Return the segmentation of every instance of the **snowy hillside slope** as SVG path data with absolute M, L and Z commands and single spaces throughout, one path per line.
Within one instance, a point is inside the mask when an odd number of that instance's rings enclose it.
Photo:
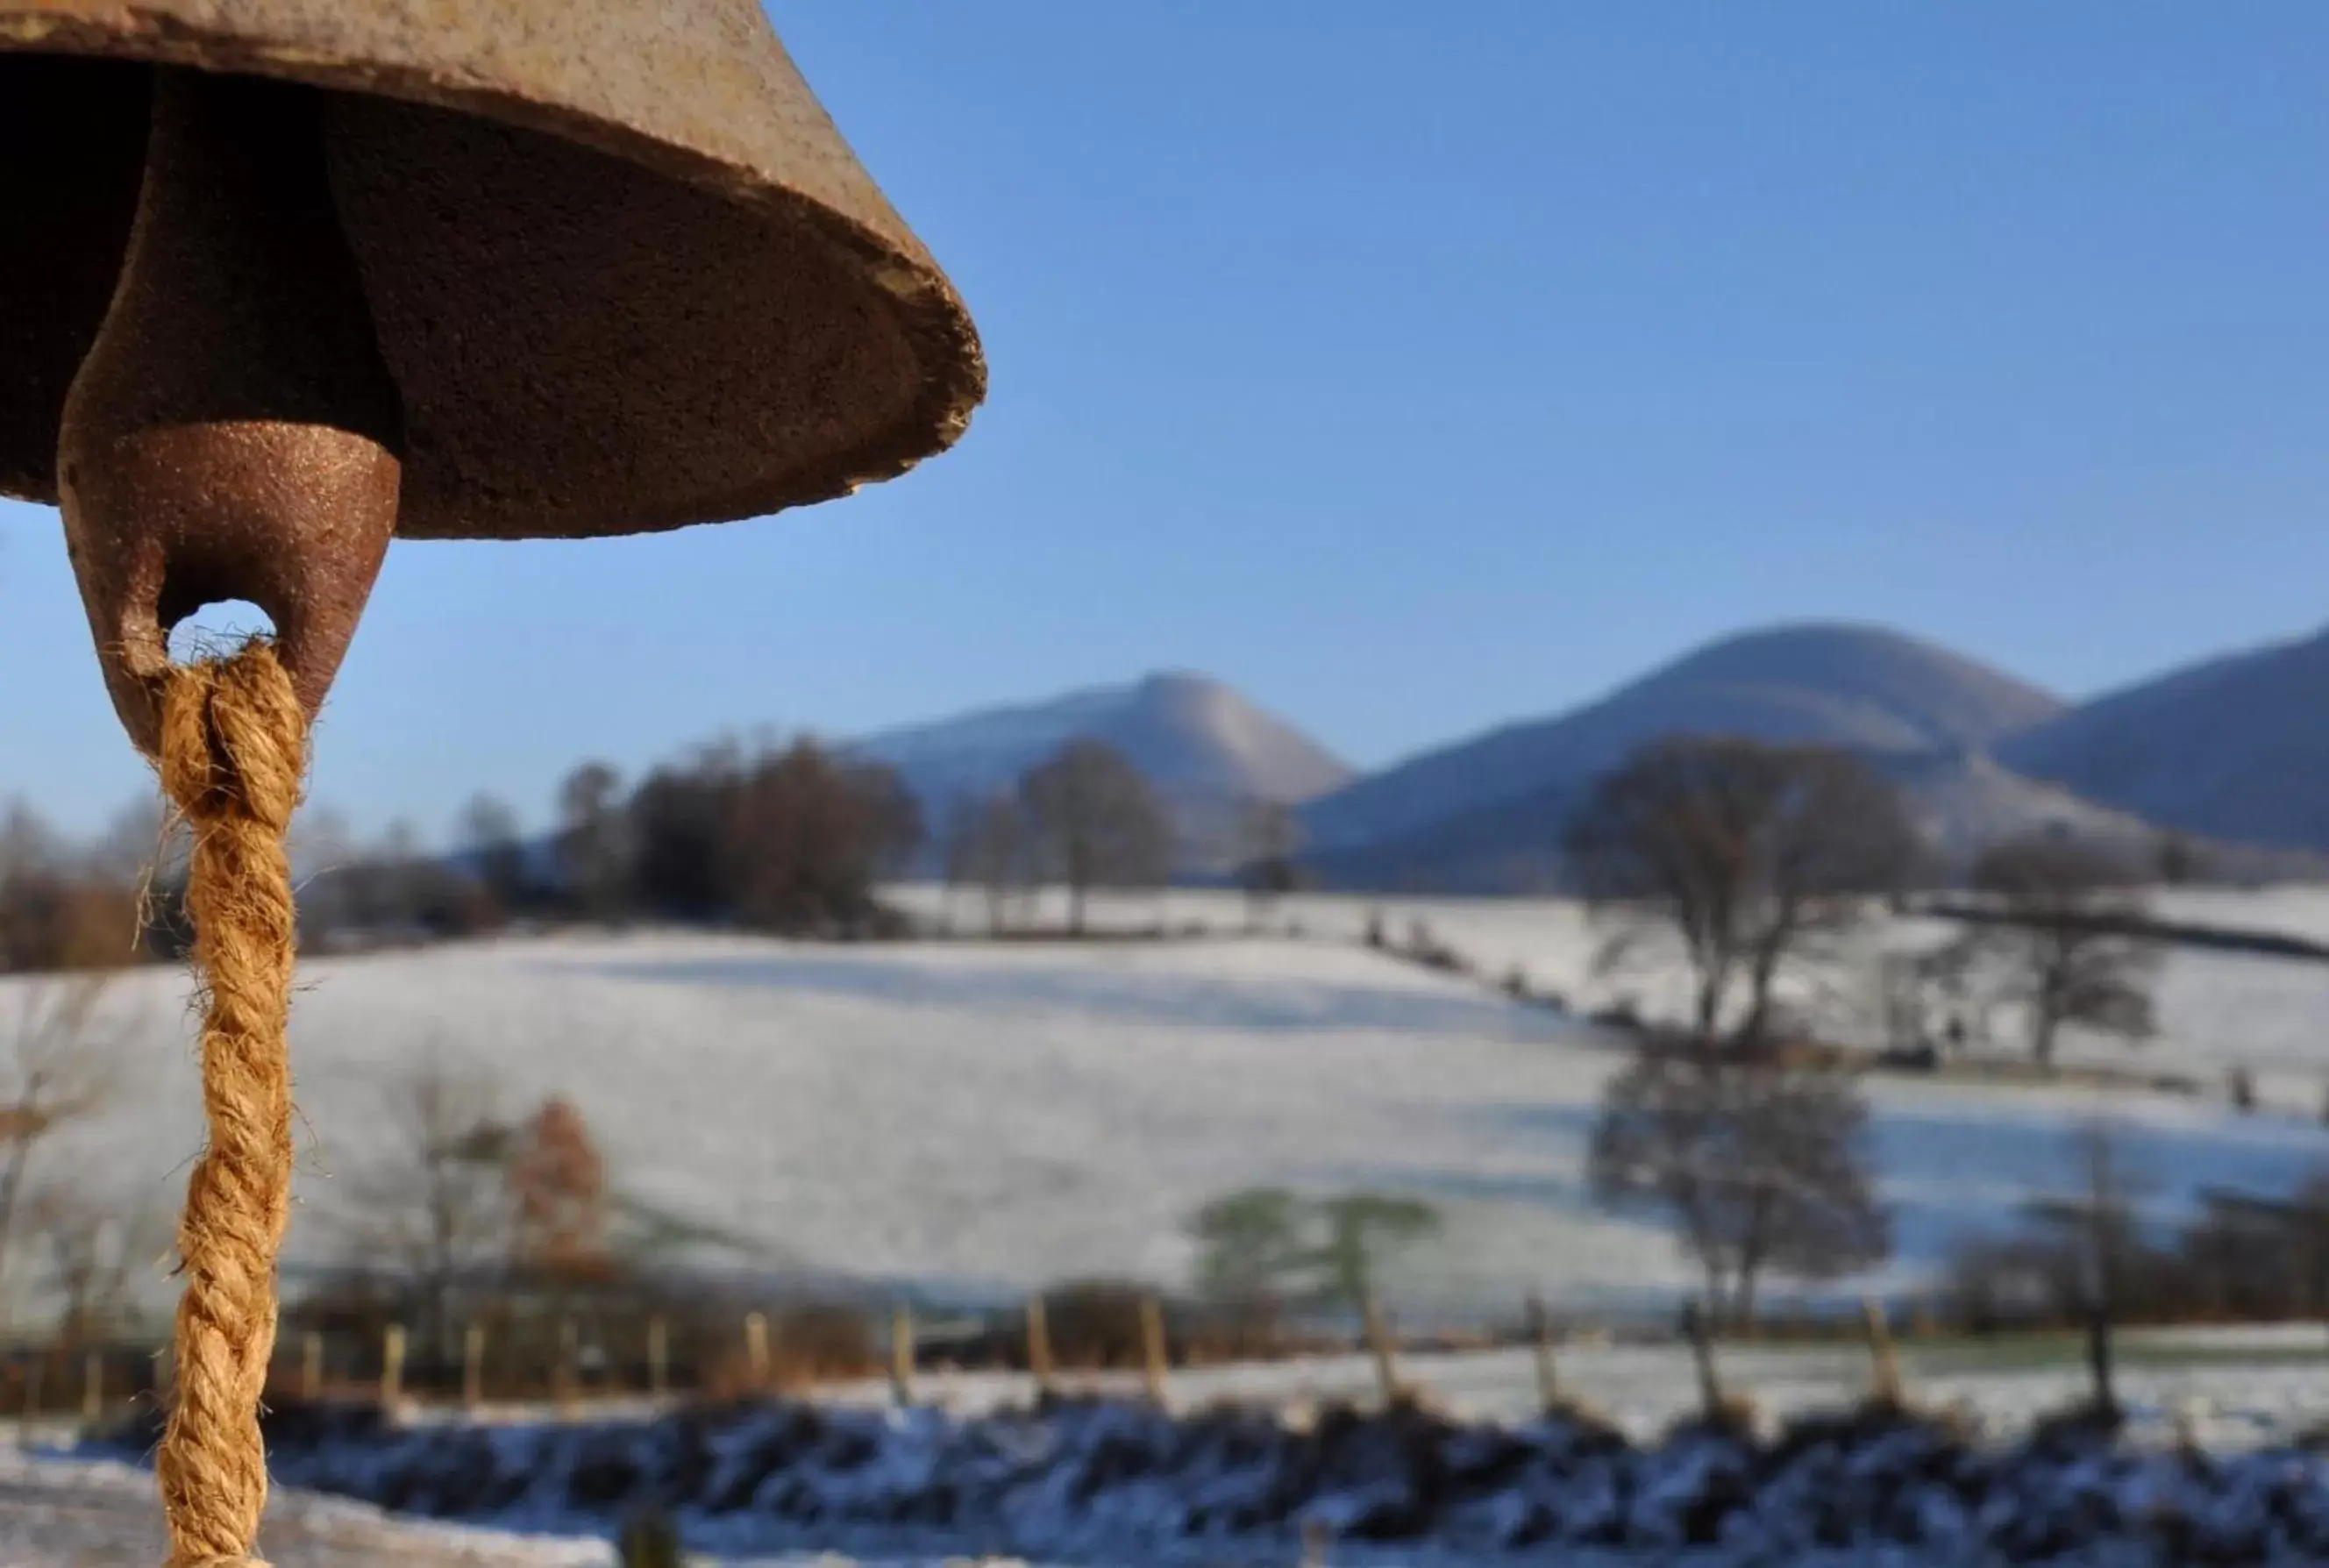
M 1363 923 L 1367 905 L 1316 900 L 1293 905 L 1310 939 L 1068 945 L 929 944 L 844 949 L 681 934 L 518 940 L 309 964 L 292 1029 L 304 1138 L 294 1268 L 346 1255 L 331 1224 L 336 1178 L 361 1170 L 385 1142 L 384 1096 L 429 1054 L 499 1074 L 516 1110 L 553 1093 L 571 1096 L 599 1138 L 617 1185 L 662 1210 L 748 1241 L 737 1266 L 834 1273 L 995 1300 L 1070 1276 L 1116 1273 L 1179 1283 L 1191 1261 L 1180 1227 L 1202 1203 L 1249 1184 L 1410 1192 L 1440 1206 L 1447 1233 L 1392 1265 L 1386 1295 L 1426 1317 L 1502 1313 L 1528 1287 L 1583 1310 L 1623 1307 L 1689 1280 L 1667 1236 L 1654 1224 L 1598 1214 L 1585 1202 L 1580 1175 L 1594 1100 L 1621 1056 L 1588 1026 L 1325 938 Z M 2285 1187 L 2319 1157 L 2318 1127 L 2296 1117 L 2235 1118 L 2216 1104 L 2070 1090 L 1980 1089 L 1893 1078 L 1876 1085 L 1878 1144 L 1905 1243 L 1899 1279 L 1932 1263 L 1955 1234 L 2000 1220 L 2031 1191 L 2066 1179 L 2065 1127 L 2105 1109 L 2124 1121 L 2136 1156 L 2165 1174 L 2163 1204 L 2201 1184 Z M 42 1155 L 48 1169 L 170 1211 L 199 1135 L 184 980 L 159 970 L 134 976 L 112 1001 L 132 1053 L 108 1115 Z M 2316 1030 L 2329 966 L 2284 966 L 2271 997 L 2214 955 L 2173 960 L 2162 1063 L 2233 1049 L 2279 1052 L 2295 1091 L 2329 1066 Z M 1595 936 L 1573 907 L 1417 905 L 1441 937 L 1491 964 L 1525 963 L 1538 984 L 1584 987 Z M 1673 974 L 1631 979 L 1652 1003 Z M 1219 896 L 1205 906 L 1226 923 L 1237 906 Z
M 2288 1115 L 2314 1116 L 2329 1084 L 2329 1039 L 2319 1025 L 2329 1014 L 2329 963 L 2178 948 L 2166 953 L 2157 983 L 2158 1036 L 2136 1048 L 2069 1025 L 2060 1044 L 2063 1061 L 2185 1075 L 2212 1091 L 2235 1065 L 2255 1072 L 2263 1102 Z M 1488 982 L 1518 973 L 1532 988 L 1561 997 L 1579 1015 L 1625 1006 L 1653 1020 L 1679 1021 L 1690 1015 L 1689 980 L 1677 951 L 1655 940 L 1637 944 L 1623 967 L 1605 973 L 1595 961 L 1611 930 L 1573 900 L 1385 896 L 1306 896 L 1276 904 L 1271 919 L 1297 921 L 1306 935 L 1357 943 L 1375 916 L 1394 942 L 1404 942 L 1416 923 L 1470 961 Z M 2164 920 L 2329 940 L 2329 887 L 2292 885 L 2255 891 L 2176 889 L 2155 893 L 2153 908 Z M 1811 1011 L 1822 1029 L 1874 1044 L 1876 998 L 1864 983 L 1872 967 L 1847 955 L 1844 962 L 1822 966 L 1815 985 L 1782 982 L 1781 993 Z M 1243 905 L 1226 894 L 1182 890 L 1163 895 L 1103 897 L 1092 919 L 1128 928 L 1196 921 L 1232 926 L 1243 918 Z M 1866 933 L 1859 946 L 1906 950 L 1944 941 L 1957 928 L 1940 921 L 1884 921 Z M 941 890 L 909 887 L 892 893 L 905 905 L 936 915 L 948 907 Z M 1064 918 L 1055 897 L 1031 912 L 1056 922 Z M 974 900 L 956 902 L 957 918 L 974 922 L 980 912 Z

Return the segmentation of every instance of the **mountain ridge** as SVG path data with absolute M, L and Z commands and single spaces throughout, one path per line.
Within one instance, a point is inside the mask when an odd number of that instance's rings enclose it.
M 2183 832 L 2243 838 L 2296 849 L 2329 851 L 2329 726 L 2319 718 L 2329 707 L 2329 630 L 2318 630 L 2202 659 L 2117 688 L 2006 740 L 1999 748 L 2000 760 L 2022 771 Z
M 1313 804 L 1304 814 L 1315 843 L 1328 848 L 1377 841 L 1532 793 L 1547 782 L 1595 776 L 1614 767 L 1640 744 L 1674 733 L 1737 733 L 1768 741 L 1829 744 L 1876 754 L 1975 750 L 2066 709 L 2061 698 L 1938 645 L 1862 622 L 1808 621 L 1749 630 L 1713 639 L 1597 700 L 1552 714 L 1510 723 L 1410 757 Z
M 1220 680 L 1185 670 L 1164 670 L 1118 685 L 1080 688 L 1042 702 L 988 705 L 954 717 L 887 730 L 844 743 L 846 752 L 894 768 L 917 798 L 935 835 L 957 802 L 979 800 L 1013 786 L 1023 774 L 1075 739 L 1093 739 L 1116 746 L 1148 778 L 1174 816 L 1193 868 L 1215 870 L 1232 854 L 1238 818 L 1257 798 L 1296 807 L 1355 778 L 1353 768 L 1299 730 Z
M 2170 832 L 2193 839 L 2225 875 L 2319 874 L 2329 835 L 2328 729 L 2310 720 L 2329 699 L 2329 633 L 2272 643 L 2184 666 L 2079 704 L 1944 645 L 1877 624 L 1806 619 L 1738 631 L 1708 641 L 1597 698 L 1550 714 L 1512 720 L 1360 774 L 1297 728 L 1213 678 L 1179 669 L 880 732 L 846 749 L 900 769 L 938 831 L 951 801 L 1003 789 L 1068 740 L 1086 736 L 1116 744 L 1158 785 L 1191 847 L 1183 873 L 1215 876 L 1235 863 L 1238 814 L 1256 797 L 1296 806 L 1307 834 L 1305 857 L 1333 886 L 1494 893 L 1542 889 L 1558 881 L 1560 826 L 1594 780 L 1645 742 L 1676 734 L 1730 734 L 1776 742 L 1842 746 L 1893 780 L 1942 865 L 1960 870 L 1985 845 L 2023 832 L 2063 832 L 2134 856 L 2155 854 Z

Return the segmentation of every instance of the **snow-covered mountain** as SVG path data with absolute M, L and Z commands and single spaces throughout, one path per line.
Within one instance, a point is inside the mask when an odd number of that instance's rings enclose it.
M 1096 738 L 1121 750 L 1175 809 L 1196 861 L 1212 860 L 1229 817 L 1250 799 L 1300 804 L 1335 789 L 1354 776 L 1347 765 L 1308 737 L 1220 681 L 1192 674 L 1168 671 L 1124 685 L 1081 691 L 1038 704 L 995 708 L 866 737 L 850 744 L 852 752 L 894 767 L 919 799 L 934 831 L 957 799 L 980 798 L 1005 788 L 1072 739 Z
M 1722 734 L 1850 749 L 1895 783 L 1941 874 L 1959 874 L 1990 844 L 2036 832 L 2062 833 L 2139 860 L 2158 852 L 2164 825 L 2190 833 L 2214 874 L 2241 879 L 2318 874 L 2329 838 L 2329 740 L 2301 721 L 2329 695 L 2329 639 L 2215 665 L 2075 712 L 2051 694 L 1960 655 L 1887 629 L 1833 624 L 1792 626 L 1740 635 L 1709 645 L 1588 706 L 1551 718 L 1510 725 L 1373 774 L 1306 808 L 1313 865 L 1333 886 L 1498 894 L 1558 885 L 1561 831 L 1594 781 L 1645 743 L 1675 734 Z
M 1506 893 L 1557 884 L 1561 830 L 1594 781 L 1646 742 L 1675 734 L 1723 734 L 1856 751 L 1898 785 L 1943 872 L 1961 869 L 1988 844 L 2035 831 L 2061 832 L 2136 856 L 2154 853 L 2169 828 L 2190 836 L 2219 874 L 2245 878 L 2317 874 L 2329 850 L 2329 635 L 2212 661 L 2079 707 L 1975 659 L 1891 629 L 1851 623 L 1805 623 L 1746 632 L 1708 644 L 1597 701 L 1563 713 L 1507 724 L 1359 778 L 1319 744 L 1215 680 L 1178 673 L 870 736 L 853 749 L 898 768 L 938 828 L 954 801 L 1002 789 L 1070 739 L 1090 735 L 1120 747 L 1158 786 L 1180 820 L 1188 872 L 1224 869 L 1242 804 L 1258 797 L 1301 806 L 1310 865 L 1334 887 Z
M 2200 663 L 2102 697 L 2003 741 L 1997 754 L 2015 770 L 2183 832 L 2315 850 L 2329 848 L 2329 632 Z
M 1315 843 L 1326 849 L 1384 844 L 1542 797 L 1574 792 L 1648 741 L 1676 733 L 1733 734 L 1777 741 L 1830 744 L 1882 756 L 1971 752 L 2062 712 L 2060 699 L 1982 664 L 1896 632 L 1862 626 L 1814 624 L 1747 633 L 1711 644 L 1584 708 L 1549 718 L 1520 723 L 1435 751 L 1369 777 L 1314 804 L 1305 814 Z

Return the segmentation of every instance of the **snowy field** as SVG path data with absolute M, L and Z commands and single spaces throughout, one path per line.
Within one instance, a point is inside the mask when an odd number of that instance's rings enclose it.
M 2187 1075 L 2219 1097 L 2227 1071 L 2244 1066 L 2256 1075 L 2261 1102 L 2284 1113 L 2319 1118 L 2329 1086 L 2329 963 L 2179 948 L 2168 953 L 2157 983 L 2158 1036 L 2136 1048 L 2069 1026 L 2060 1046 L 2062 1060 Z M 1581 1015 L 1626 1003 L 1648 1018 L 1675 1020 L 1687 1016 L 1692 995 L 1678 953 L 1653 940 L 1612 973 L 1598 969 L 1595 960 L 1609 932 L 1576 902 L 1559 900 L 1407 899 L 1388 895 L 1375 898 L 1299 897 L 1278 902 L 1266 917 L 1272 928 L 1292 921 L 1307 937 L 1357 942 L 1377 913 L 1391 941 L 1404 944 L 1417 921 L 1493 982 L 1517 972 L 1539 991 L 1559 995 Z M 2153 911 L 2163 920 L 2329 942 L 2329 887 L 2289 886 L 2249 891 L 2171 889 L 2152 895 Z M 1175 892 L 1096 901 L 1093 924 L 1123 929 L 1193 922 L 1236 930 L 1248 919 L 1243 900 L 1221 893 Z M 1824 965 L 1815 983 L 1782 984 L 1782 992 L 1807 1007 L 1826 1031 L 1871 1032 L 1876 998 L 1866 985 L 1869 965 Z M 1879 922 L 1853 949 L 1907 950 L 1936 945 L 1960 929 L 1947 921 L 1902 920 Z M 897 895 L 923 916 L 979 930 L 985 920 L 983 899 L 917 886 Z M 1064 900 L 1051 893 L 1027 912 L 1054 924 L 1064 918 Z
M 1368 902 L 1306 898 L 1278 910 L 1302 934 L 1156 944 L 943 943 L 840 948 L 681 934 L 528 939 L 311 963 L 292 1026 L 304 1139 L 293 1261 L 329 1262 L 348 1251 L 336 1196 L 387 1147 L 382 1100 L 425 1058 L 493 1072 L 517 1111 L 554 1092 L 580 1104 L 622 1190 L 743 1242 L 748 1267 L 824 1270 L 971 1298 L 1000 1298 L 1074 1276 L 1119 1273 L 1178 1283 L 1190 1263 L 1181 1225 L 1204 1201 L 1250 1184 L 1410 1192 L 1439 1206 L 1446 1233 L 1393 1264 L 1385 1292 L 1410 1325 L 1511 1313 L 1530 1287 L 1577 1312 L 1619 1308 L 1689 1281 L 1663 1231 L 1594 1212 L 1579 1188 L 1595 1099 L 1620 1054 L 1590 1027 L 1359 948 Z M 2233 1059 L 2273 1069 L 2289 1113 L 2238 1119 L 2218 1099 L 1878 1080 L 1876 1136 L 1903 1248 L 1888 1286 L 1909 1284 L 1959 1233 L 1999 1223 L 2032 1193 L 2069 1184 L 2068 1126 L 2104 1113 L 2160 1182 L 2163 1204 L 2202 1184 L 2285 1188 L 2329 1150 L 2329 1137 L 2308 1114 L 2329 1068 L 2329 965 L 2178 953 L 2164 979 L 2168 1033 L 2147 1053 L 2161 1068 L 2212 1073 Z M 200 1132 L 184 980 L 156 970 L 131 977 L 108 1004 L 127 1038 L 127 1066 L 107 1115 L 42 1154 L 49 1167 L 167 1215 Z M 1493 975 L 1512 965 L 1586 1008 L 1621 987 L 1590 974 L 1595 931 L 1572 905 L 1382 902 L 1394 937 L 1416 916 Z M 1108 921 L 1241 921 L 1234 897 L 1180 893 L 1109 907 Z M 2329 895 L 2257 894 L 2271 922 L 2329 921 Z M 1653 971 L 1621 983 L 1654 1012 L 1677 978 Z

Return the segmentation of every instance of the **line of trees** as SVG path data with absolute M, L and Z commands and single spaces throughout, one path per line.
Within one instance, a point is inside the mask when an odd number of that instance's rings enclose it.
M 531 836 L 507 801 L 481 793 L 459 813 L 450 854 L 429 850 L 405 822 L 362 843 L 327 809 L 306 812 L 294 828 L 303 942 L 321 950 L 349 941 L 476 936 L 519 920 L 670 921 L 841 937 L 878 934 L 900 924 L 877 901 L 877 885 L 917 864 L 935 829 L 947 882 L 985 893 L 992 927 L 1004 930 L 1034 889 L 1064 888 L 1071 929 L 1084 930 L 1092 893 L 1160 886 L 1173 875 L 1181 846 L 1174 816 L 1155 787 L 1120 750 L 1096 739 L 1071 740 L 992 796 L 960 799 L 933 826 L 896 770 L 804 738 L 749 748 L 733 741 L 706 745 L 633 781 L 602 760 L 579 765 L 560 784 L 552 831 Z M 181 875 L 156 810 L 131 812 L 93 848 L 73 849 L 20 807 L 0 822 L 0 972 L 70 968 L 130 957 L 177 957 L 187 936 Z M 1235 874 L 1259 918 L 1272 901 L 1301 886 L 1298 827 L 1287 805 L 1252 800 L 1238 816 Z
M 1025 891 L 1047 883 L 1064 887 L 1069 897 L 1069 929 L 1080 935 L 1086 929 L 1089 896 L 1094 890 L 1154 887 L 1167 880 L 1173 869 L 1177 845 L 1172 817 L 1151 782 L 1121 751 L 1100 740 L 1073 740 L 1022 775 L 1010 789 L 957 802 L 947 827 L 944 872 L 949 886 L 982 888 L 986 897 L 990 929 L 1009 925 L 1013 905 Z
M 560 786 L 557 825 L 546 839 L 528 840 L 509 806 L 481 795 L 462 814 L 457 854 L 449 857 L 422 854 L 408 830 L 396 829 L 374 849 L 311 840 L 309 857 L 321 864 L 302 893 L 302 921 L 311 939 L 327 940 L 338 931 L 406 930 L 434 936 L 475 934 L 516 918 L 584 919 L 607 922 L 655 919 L 728 924 L 791 934 L 863 935 L 889 923 L 874 894 L 878 881 L 907 864 L 925 838 L 919 807 L 891 769 L 837 754 L 810 737 L 777 746 L 709 745 L 630 784 L 603 761 L 580 765 Z

